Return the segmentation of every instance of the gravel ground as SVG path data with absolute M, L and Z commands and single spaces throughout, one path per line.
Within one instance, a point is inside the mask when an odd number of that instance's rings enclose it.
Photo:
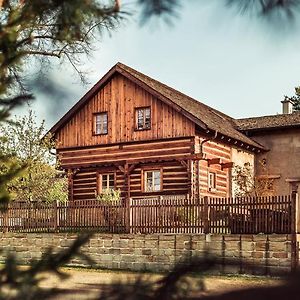
M 95 270 L 63 268 L 62 271 L 70 276 L 67 279 L 63 280 L 53 275 L 49 276 L 49 275 L 41 282 L 41 287 L 50 288 L 55 288 L 61 290 L 62 294 L 56 296 L 52 299 L 59 300 L 73 300 L 96 299 L 102 289 L 116 282 L 132 282 L 141 275 L 148 281 L 155 281 L 161 278 L 162 275 L 156 274 L 143 274 L 128 272 Z M 271 278 L 243 276 L 236 276 L 232 277 L 226 276 L 209 276 L 205 278 L 206 294 L 216 294 L 237 289 L 248 288 L 252 287 L 276 285 L 280 284 L 280 280 L 275 278 Z M 193 283 L 197 282 L 197 277 L 190 277 L 187 279 Z

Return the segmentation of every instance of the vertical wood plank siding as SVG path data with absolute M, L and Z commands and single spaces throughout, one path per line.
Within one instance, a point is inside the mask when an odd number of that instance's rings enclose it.
M 136 141 L 159 139 L 176 137 L 191 136 L 195 134 L 195 124 L 191 121 L 175 110 L 162 102 L 138 86 L 121 75 L 116 75 L 96 94 L 92 97 L 90 101 L 72 117 L 66 125 L 61 128 L 56 135 L 57 143 L 57 148 L 100 145 L 101 144 L 107 144 L 123 142 Z M 143 106 L 151 106 L 151 113 L 152 117 L 151 124 L 151 130 L 135 131 L 135 107 L 141 107 Z M 92 130 L 93 122 L 92 115 L 97 112 L 108 112 L 108 135 L 92 135 Z

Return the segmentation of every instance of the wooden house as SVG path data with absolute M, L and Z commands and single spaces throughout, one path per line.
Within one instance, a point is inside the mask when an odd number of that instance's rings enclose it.
M 68 172 L 69 180 L 70 200 L 95 199 L 95 193 L 99 194 L 106 188 L 119 189 L 125 199 L 164 195 L 177 195 L 188 194 L 192 197 L 208 195 L 218 197 L 231 197 L 231 168 L 234 161 L 254 161 L 255 154 L 265 151 L 264 147 L 236 129 L 234 119 L 196 100 L 121 63 L 118 63 L 50 129 L 56 140 L 56 149 L 62 168 Z

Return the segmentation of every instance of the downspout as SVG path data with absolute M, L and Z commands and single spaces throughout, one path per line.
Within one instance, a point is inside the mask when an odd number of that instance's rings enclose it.
M 203 158 L 203 147 L 204 143 L 205 143 L 209 141 L 215 140 L 217 138 L 218 132 L 216 129 L 215 134 L 213 137 L 205 139 L 200 143 L 200 150 L 201 158 Z

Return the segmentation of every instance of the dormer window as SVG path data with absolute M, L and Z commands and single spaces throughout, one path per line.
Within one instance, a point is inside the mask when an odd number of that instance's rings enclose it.
M 139 107 L 141 108 L 136 108 L 136 130 L 144 130 L 151 129 L 151 108 L 149 107 Z
M 102 112 L 100 113 L 95 113 L 93 116 L 93 134 L 96 135 L 104 135 L 108 133 L 108 116 L 107 112 Z

